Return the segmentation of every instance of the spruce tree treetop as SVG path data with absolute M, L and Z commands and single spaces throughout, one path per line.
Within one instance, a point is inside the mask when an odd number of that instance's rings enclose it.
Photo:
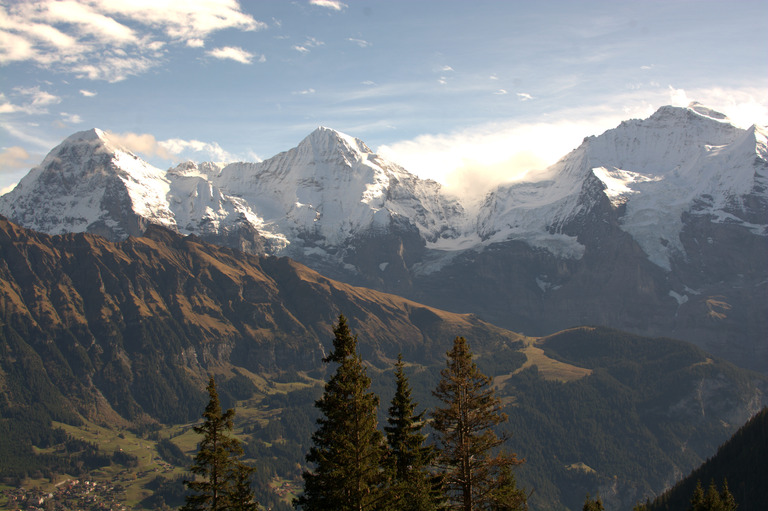
M 307 511 L 322 510 L 348 511 L 373 509 L 381 499 L 380 489 L 383 482 L 381 463 L 383 452 L 383 436 L 377 428 L 377 409 L 379 400 L 369 389 L 371 383 L 357 351 L 357 337 L 352 335 L 345 317 L 341 315 L 334 331 L 333 350 L 323 362 L 339 364 L 335 372 L 326 383 L 323 396 L 314 404 L 322 416 L 317 420 L 318 428 L 312 437 L 313 445 L 306 457 L 307 461 L 314 466 L 314 471 L 307 471 L 303 474 L 304 482 L 304 492 L 295 502 L 296 507 Z
M 384 428 L 387 438 L 388 452 L 387 465 L 389 481 L 388 494 L 388 508 L 403 511 L 430 511 L 439 509 L 443 501 L 441 478 L 431 473 L 429 468 L 437 455 L 433 445 L 425 445 L 426 435 L 421 432 L 426 423 L 424 419 L 425 412 L 415 414 L 416 404 L 412 398 L 410 385 L 404 371 L 404 365 L 400 354 L 395 369 L 396 391 L 391 404 L 387 421 L 389 425 Z
M 193 427 L 193 431 L 204 436 L 198 446 L 198 450 L 190 470 L 198 479 L 184 482 L 193 493 L 187 496 L 182 511 L 211 511 L 238 510 L 250 511 L 258 508 L 253 499 L 253 493 L 250 487 L 249 480 L 252 469 L 242 464 L 238 458 L 244 453 L 242 447 L 236 438 L 229 436 L 234 426 L 234 410 L 230 409 L 222 413 L 214 377 L 211 376 L 208 384 L 209 402 L 204 411 L 202 424 Z

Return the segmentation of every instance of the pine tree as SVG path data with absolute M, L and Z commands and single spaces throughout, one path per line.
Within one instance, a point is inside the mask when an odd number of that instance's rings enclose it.
M 723 479 L 723 488 L 720 495 L 724 511 L 736 511 L 738 505 L 736 502 L 735 498 L 728 488 L 728 484 L 727 479 Z
M 322 416 L 317 420 L 318 428 L 312 437 L 313 445 L 306 457 L 307 461 L 314 465 L 314 471 L 304 471 L 304 492 L 294 503 L 297 508 L 312 511 L 320 510 L 353 511 L 376 509 L 381 503 L 381 486 L 383 482 L 381 463 L 384 450 L 383 437 L 377 426 L 378 397 L 369 391 L 371 380 L 367 375 L 357 350 L 357 337 L 351 334 L 345 317 L 341 314 L 338 324 L 334 329 L 333 351 L 322 361 L 339 365 L 325 386 L 324 394 L 315 404 Z
M 438 509 L 443 500 L 440 479 L 428 470 L 436 456 L 435 446 L 425 445 L 426 435 L 422 433 L 425 422 L 424 418 L 425 412 L 415 414 L 416 404 L 412 398 L 410 385 L 404 371 L 404 365 L 400 354 L 395 369 L 396 391 L 388 411 L 388 425 L 384 429 L 386 433 L 388 452 L 386 465 L 389 478 L 388 507 L 402 511 L 429 511 Z
M 705 511 L 704 502 L 704 491 L 700 480 L 697 480 L 696 486 L 690 502 L 689 511 Z
M 597 499 L 592 499 L 588 494 L 582 507 L 583 511 L 604 511 L 605 509 L 602 501 L 598 494 Z
M 714 481 L 711 481 L 709 486 L 704 496 L 704 502 L 703 500 L 704 509 L 708 511 L 722 511 L 722 505 L 721 498 Z
M 738 506 L 733 496 L 729 491 L 727 480 L 723 480 L 723 490 L 719 493 L 715 482 L 711 481 L 706 493 L 703 489 L 699 479 L 690 502 L 689 511 L 735 511 Z
M 468 511 L 487 509 L 510 509 L 507 502 L 496 501 L 500 496 L 513 493 L 516 497 L 518 508 L 524 509 L 526 500 L 523 491 L 516 488 L 511 468 L 522 463 L 515 454 L 495 453 L 507 438 L 497 436 L 493 428 L 508 418 L 501 410 L 501 403 L 490 386 L 491 380 L 480 372 L 472 359 L 472 354 L 465 338 L 457 337 L 452 348 L 447 354 L 447 367 L 441 371 L 441 380 L 433 394 L 446 405 L 442 408 L 437 408 L 433 413 L 433 428 L 437 431 L 440 451 L 437 464 L 444 474 L 449 498 L 453 509 Z
M 245 502 L 253 503 L 253 493 L 248 484 L 247 491 L 242 481 L 237 481 L 238 474 L 247 474 L 245 485 L 252 470 L 241 463 L 239 459 L 243 452 L 240 442 L 229 435 L 233 428 L 234 410 L 230 409 L 222 413 L 214 377 L 211 375 L 207 389 L 209 396 L 209 402 L 203 414 L 203 423 L 193 428 L 196 433 L 203 435 L 190 471 L 194 474 L 203 478 L 192 481 L 185 481 L 186 486 L 195 493 L 187 496 L 182 511 L 191 511 L 206 510 L 213 511 L 239 509 L 249 510 L 257 508 L 255 503 L 252 508 L 242 507 Z M 238 502 L 236 507 L 234 500 Z

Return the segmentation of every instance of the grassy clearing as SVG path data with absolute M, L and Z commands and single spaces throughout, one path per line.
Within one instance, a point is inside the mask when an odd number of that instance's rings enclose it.
M 537 366 L 540 375 L 544 380 L 566 382 L 575 381 L 592 374 L 592 370 L 555 360 L 547 356 L 542 349 L 535 345 L 543 341 L 539 338 L 530 338 L 526 340 L 526 345 L 523 351 L 527 358 L 526 362 L 512 374 L 516 374 L 532 366 Z
M 112 481 L 125 487 L 126 505 L 134 507 L 143 499 L 151 495 L 153 492 L 143 487 L 159 475 L 169 479 L 180 476 L 185 473 L 185 469 L 168 464 L 159 457 L 155 445 L 155 441 L 139 437 L 127 430 L 115 430 L 88 423 L 82 427 L 76 427 L 61 423 L 54 423 L 54 426 L 61 427 L 72 437 L 94 443 L 98 446 L 100 451 L 109 454 L 119 450 L 136 457 L 138 461 L 137 466 L 129 468 L 115 464 L 90 472 L 88 476 L 92 480 L 102 482 Z M 61 475 L 58 481 L 51 482 L 47 480 L 35 481 L 26 486 L 37 486 L 43 489 L 48 489 L 57 483 L 75 478 L 67 475 Z M 158 432 L 161 439 L 177 434 L 182 427 L 176 426 Z M 186 434 L 171 440 L 181 447 L 180 439 Z M 195 439 L 193 449 L 197 448 Z

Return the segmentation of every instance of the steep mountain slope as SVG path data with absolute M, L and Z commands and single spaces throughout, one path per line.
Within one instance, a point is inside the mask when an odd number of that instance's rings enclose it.
M 762 509 L 768 501 L 768 489 L 763 478 L 768 471 L 768 409 L 764 408 L 746 423 L 703 464 L 647 506 L 648 511 L 662 511 L 682 509 L 688 507 L 698 481 L 705 490 L 712 481 L 722 490 L 724 480 L 728 482 L 730 491 L 733 495 L 739 509 L 745 511 Z
M 474 333 L 491 344 L 517 341 L 518 336 L 469 316 L 438 311 L 398 297 L 332 281 L 287 258 L 257 257 L 203 243 L 193 237 L 184 238 L 162 228 L 149 226 L 144 236 L 115 244 L 100 237 L 80 234 L 53 237 L 20 228 L 3 219 L 0 223 L 0 276 L 4 331 L 57 367 L 51 383 L 83 396 L 95 392 L 107 398 L 103 404 L 130 421 L 150 416 L 164 421 L 188 419 L 191 410 L 185 408 L 185 396 L 204 381 L 207 373 L 222 371 L 236 363 L 249 371 L 274 374 L 316 368 L 332 338 L 331 327 L 340 311 L 355 319 L 355 328 L 362 336 L 361 351 L 372 364 L 388 366 L 399 352 L 428 361 L 439 360 L 447 341 L 463 332 Z M 92 408 L 90 399 L 87 406 L 77 411 L 87 417 L 97 417 L 102 410 Z
M 293 149 L 259 163 L 186 163 L 162 173 L 115 145 L 99 130 L 73 135 L 58 147 L 11 192 L 0 198 L 0 212 L 20 224 L 50 233 L 94 231 L 116 241 L 141 232 L 152 222 L 205 240 L 256 254 L 288 255 L 331 278 L 396 294 L 447 310 L 472 313 L 507 328 L 542 335 L 578 324 L 602 324 L 648 335 L 663 335 L 686 339 L 740 364 L 763 371 L 768 370 L 768 290 L 768 268 L 763 262 L 768 254 L 768 153 L 764 128 L 741 129 L 732 126 L 725 117 L 696 103 L 687 108 L 663 107 L 647 119 L 627 121 L 601 135 L 586 138 L 580 146 L 550 168 L 526 181 L 492 189 L 477 212 L 465 210 L 459 200 L 445 196 L 437 183 L 421 180 L 370 151 L 362 141 L 327 128 L 318 128 Z
M 541 506 L 578 508 L 587 492 L 613 498 L 619 508 L 659 491 L 700 462 L 746 418 L 766 403 L 766 378 L 713 358 L 687 343 L 666 339 L 652 340 L 603 329 L 577 329 L 547 338 L 528 338 L 483 322 L 474 316 L 452 314 L 391 295 L 332 281 L 287 258 L 259 257 L 208 244 L 193 236 L 183 237 L 162 227 L 148 226 L 145 236 L 114 243 L 90 234 L 44 235 L 0 220 L 0 442 L 3 476 L 43 473 L 79 473 L 67 450 L 57 451 L 62 434 L 50 420 L 66 423 L 70 432 L 88 422 L 145 433 L 175 423 L 175 433 L 183 433 L 204 408 L 206 375 L 216 374 L 228 403 L 239 402 L 239 430 L 248 444 L 247 455 L 264 473 L 259 491 L 274 496 L 265 484 L 275 478 L 294 481 L 313 429 L 313 403 L 326 372 L 322 359 L 332 340 L 331 329 L 339 311 L 348 316 L 377 391 L 385 404 L 392 393 L 391 365 L 402 351 L 417 399 L 426 408 L 434 405 L 432 394 L 453 336 L 463 335 L 469 338 L 482 370 L 493 377 L 512 421 L 513 448 L 530 460 L 519 479 L 530 488 L 537 487 L 536 500 Z M 109 454 L 88 458 L 109 464 Z

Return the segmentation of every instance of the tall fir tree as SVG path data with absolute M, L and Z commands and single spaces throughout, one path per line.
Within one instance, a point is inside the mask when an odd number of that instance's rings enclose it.
M 213 511 L 236 510 L 250 511 L 258 508 L 249 483 L 251 469 L 243 464 L 238 458 L 244 453 L 240 441 L 231 436 L 235 411 L 231 408 L 222 413 L 214 377 L 211 375 L 207 389 L 209 396 L 209 402 L 203 413 L 203 423 L 193 428 L 196 433 L 203 435 L 190 471 L 199 478 L 193 481 L 184 481 L 192 493 L 187 496 L 182 511 Z
M 345 317 L 340 314 L 338 324 L 334 329 L 333 351 L 322 361 L 339 365 L 324 387 L 324 393 L 315 405 L 322 415 L 317 421 L 318 428 L 312 437 L 313 445 L 306 457 L 307 461 L 314 466 L 314 470 L 303 472 L 304 492 L 294 503 L 297 508 L 309 511 L 329 510 L 342 511 L 357 511 L 377 509 L 382 505 L 382 487 L 384 480 L 381 464 L 384 451 L 383 437 L 377 426 L 378 397 L 370 391 L 371 380 L 367 375 L 357 348 L 357 337 L 352 335 Z
M 440 477 L 430 472 L 430 467 L 437 454 L 433 445 L 425 445 L 427 436 L 421 432 L 426 423 L 424 416 L 426 412 L 414 413 L 418 404 L 413 401 L 411 388 L 405 372 L 401 354 L 399 355 L 395 368 L 396 391 L 388 411 L 388 426 L 384 427 L 388 447 L 386 464 L 388 479 L 387 504 L 389 508 L 404 511 L 430 511 L 438 509 L 443 502 L 442 487 Z
M 457 337 L 452 348 L 447 354 L 446 368 L 441 371 L 441 380 L 433 393 L 445 406 L 434 409 L 432 426 L 437 433 L 439 447 L 438 466 L 443 473 L 451 508 L 466 511 L 493 509 L 525 509 L 526 501 L 524 492 L 517 488 L 511 468 L 524 462 L 514 454 L 498 451 L 507 438 L 498 436 L 493 428 L 507 419 L 491 385 L 491 379 L 480 372 L 472 359 L 472 354 L 465 337 Z

